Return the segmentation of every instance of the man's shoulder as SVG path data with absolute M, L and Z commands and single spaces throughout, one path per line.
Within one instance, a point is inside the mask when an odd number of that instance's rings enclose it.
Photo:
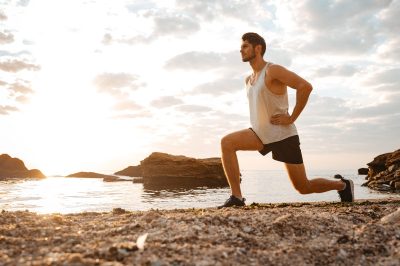
M 269 64 L 266 69 L 266 72 L 273 71 L 278 71 L 282 69 L 286 69 L 284 67 L 278 64 L 273 63 L 269 62 L 268 64 Z
M 286 68 L 278 64 L 274 64 L 270 63 L 270 64 L 266 69 L 266 76 L 272 77 L 272 78 L 279 75 L 279 73 L 283 73 L 282 72 L 287 70 Z

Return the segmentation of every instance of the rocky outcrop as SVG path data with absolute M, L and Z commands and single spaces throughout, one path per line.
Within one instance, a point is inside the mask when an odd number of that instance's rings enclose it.
M 367 164 L 369 168 L 368 174 L 366 178 L 367 182 L 363 184 L 363 185 L 376 190 L 382 191 L 395 192 L 400 193 L 400 149 L 393 152 L 389 153 L 382 154 L 376 157 L 375 157 L 373 161 Z
M 142 177 L 142 170 L 140 166 L 140 165 L 136 166 L 130 166 L 120 171 L 113 173 L 116 175 L 128 176 L 133 177 Z
M 179 156 L 167 154 L 167 153 L 154 152 L 148 157 L 141 161 L 140 165 L 135 167 L 130 167 L 130 176 L 138 176 L 139 172 L 143 179 L 143 183 L 148 186 L 155 185 L 160 189 L 164 186 L 172 185 L 187 186 L 185 185 L 196 186 L 228 186 L 220 158 L 215 158 L 197 159 L 179 155 Z M 124 171 L 129 169 L 129 167 L 123 170 Z M 116 173 L 121 174 L 122 171 Z
M 71 174 L 65 177 L 69 177 L 88 178 L 102 178 L 104 182 L 109 182 L 126 181 L 132 181 L 130 180 L 123 179 L 117 176 L 110 175 L 106 175 L 93 172 L 80 172 L 72 174 Z
M 31 170 L 27 169 L 23 161 L 17 158 L 13 158 L 7 154 L 4 154 L 0 155 L 0 180 L 9 179 L 32 178 L 36 178 L 38 179 L 47 177 L 38 169 L 33 169 Z

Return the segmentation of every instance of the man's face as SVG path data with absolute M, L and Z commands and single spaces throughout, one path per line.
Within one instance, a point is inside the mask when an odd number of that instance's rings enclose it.
M 243 41 L 241 47 L 240 52 L 242 57 L 242 61 L 245 62 L 246 62 L 250 61 L 256 57 L 255 51 L 252 45 L 246 40 L 247 41 Z

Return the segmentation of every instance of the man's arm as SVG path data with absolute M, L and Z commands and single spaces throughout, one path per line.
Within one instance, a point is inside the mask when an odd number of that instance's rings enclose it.
M 311 84 L 295 73 L 290 71 L 283 67 L 278 65 L 272 65 L 268 70 L 268 75 L 271 77 L 269 78 L 278 80 L 284 84 L 296 90 L 296 104 L 292 113 L 290 116 L 284 115 L 276 115 L 271 118 L 271 124 L 289 124 L 294 123 L 301 113 L 306 105 L 310 94 L 313 88 Z

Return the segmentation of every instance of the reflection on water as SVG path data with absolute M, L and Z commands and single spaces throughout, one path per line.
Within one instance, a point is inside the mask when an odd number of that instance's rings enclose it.
M 176 185 L 166 185 L 144 184 L 128 182 L 104 182 L 100 179 L 50 177 L 42 180 L 33 180 L 14 182 L 0 182 L 0 209 L 11 210 L 28 210 L 43 213 L 70 213 L 86 211 L 109 211 L 117 207 L 129 210 L 168 209 L 178 208 L 207 207 L 214 207 L 224 202 L 230 193 L 229 188 L 209 187 L 193 183 Z M 242 187 L 243 194 L 247 199 L 247 204 L 254 202 L 266 203 L 287 202 L 338 201 L 337 193 L 333 191 L 320 194 L 300 195 L 292 186 L 284 171 L 242 171 L 243 176 Z M 383 198 L 388 196 L 399 197 L 395 195 L 376 192 L 360 186 L 366 180 L 361 176 L 341 172 L 354 180 L 356 198 L 361 199 Z M 334 172 L 314 172 L 310 177 L 323 176 L 333 176 Z
M 149 183 L 145 182 L 147 183 L 143 183 L 143 189 L 144 193 L 156 193 L 162 191 L 179 194 L 181 193 L 190 194 L 191 192 L 198 191 L 203 191 L 208 189 L 227 188 L 227 186 L 215 185 L 209 185 L 205 186 L 204 183 L 194 183 L 196 182 L 191 183 L 187 182 L 183 183 L 164 183 L 162 184 L 153 182 Z

